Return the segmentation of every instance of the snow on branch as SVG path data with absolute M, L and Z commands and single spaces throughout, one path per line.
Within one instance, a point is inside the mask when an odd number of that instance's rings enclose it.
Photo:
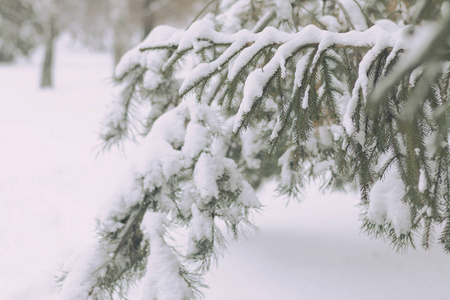
M 389 238 L 396 247 L 412 244 L 414 231 L 423 230 L 423 245 L 428 246 L 433 223 L 445 226 L 439 241 L 450 250 L 450 193 L 448 99 L 450 92 L 450 71 L 448 59 L 448 17 L 427 32 L 427 26 L 404 26 L 401 21 L 376 20 L 355 0 L 323 2 L 322 18 L 317 8 L 286 0 L 270 1 L 270 5 L 258 10 L 247 0 L 221 2 L 219 6 L 228 10 L 215 16 L 207 15 L 184 31 L 166 27 L 155 28 L 148 38 L 125 55 L 116 70 L 116 77 L 124 89 L 106 122 L 105 142 L 115 142 L 132 131 L 143 135 L 141 152 L 136 159 L 128 187 L 123 189 L 108 213 L 99 222 L 102 249 L 80 264 L 68 268 L 63 294 L 76 299 L 87 299 L 89 294 L 107 297 L 126 288 L 129 283 L 147 273 L 146 299 L 194 298 L 201 286 L 200 279 L 224 246 L 223 236 L 215 220 L 221 220 L 236 237 L 245 224 L 251 226 L 251 212 L 261 207 L 254 190 L 266 179 L 277 178 L 279 193 L 299 200 L 305 181 L 320 178 L 328 187 L 339 188 L 356 184 L 360 191 L 364 230 L 370 234 Z M 169 237 L 172 227 L 188 229 L 185 253 L 178 252 Z M 300 26 L 295 14 L 308 12 L 322 29 L 314 25 Z M 264 15 L 262 19 L 240 20 L 251 9 Z M 334 21 L 333 30 L 344 30 L 344 18 L 353 30 L 341 33 L 324 29 Z M 412 41 L 423 29 L 428 36 L 423 45 Z M 245 22 L 253 31 L 242 29 Z
M 352 119 L 361 89 L 364 100 L 367 96 L 368 69 L 376 57 L 383 51 L 390 51 L 394 49 L 398 52 L 408 48 L 404 38 L 407 27 L 400 28 L 391 26 L 375 25 L 363 32 L 357 31 L 338 33 L 320 29 L 314 25 L 310 25 L 304 28 L 297 33 L 291 34 L 269 26 L 259 33 L 252 33 L 246 29 L 233 34 L 225 34 L 214 31 L 207 21 L 202 20 L 195 23 L 182 35 L 178 34 L 163 43 L 155 43 L 148 47 L 142 42 L 140 50 L 145 51 L 169 48 L 176 49 L 168 62 L 178 59 L 181 53 L 201 47 L 202 43 L 226 48 L 219 57 L 210 62 L 198 64 L 184 79 L 179 91 L 180 95 L 183 96 L 201 83 L 206 81 L 230 65 L 227 80 L 233 82 L 246 69 L 257 54 L 267 48 L 276 49 L 270 61 L 265 65 L 249 74 L 246 80 L 242 102 L 235 123 L 235 133 L 241 128 L 245 116 L 251 109 L 256 101 L 263 96 L 265 88 L 279 71 L 285 74 L 285 64 L 303 49 L 317 48 L 317 52 L 312 65 L 316 64 L 322 52 L 331 48 L 357 48 L 370 49 L 359 65 L 360 69 L 344 119 L 344 125 L 349 135 L 354 132 Z M 163 71 L 167 68 L 167 62 Z

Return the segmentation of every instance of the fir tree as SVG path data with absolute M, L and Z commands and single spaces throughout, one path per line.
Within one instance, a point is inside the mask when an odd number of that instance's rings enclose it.
M 418 237 L 426 249 L 435 238 L 446 251 L 450 251 L 449 92 L 450 65 L 449 61 L 450 5 L 445 1 L 355 1 L 225 0 L 211 2 L 185 31 L 163 26 L 155 28 L 143 42 L 123 56 L 114 74 L 123 91 L 106 119 L 102 136 L 106 149 L 127 139 L 141 140 L 142 153 L 136 160 L 128 185 L 115 200 L 110 211 L 98 220 L 99 245 L 85 258 L 66 268 L 62 292 L 63 299 L 110 299 L 115 295 L 125 298 L 128 285 L 143 276 L 145 287 L 144 299 L 193 299 L 201 296 L 201 278 L 226 245 L 217 223 L 222 220 L 235 237 L 252 226 L 251 214 L 261 206 L 254 191 L 263 180 L 277 177 L 279 194 L 299 200 L 305 181 L 321 180 L 325 187 L 336 189 L 357 183 L 361 198 L 362 228 L 370 235 L 385 239 L 399 249 L 414 246 Z M 189 231 L 187 244 L 182 249 L 170 236 L 170 231 L 185 227 Z

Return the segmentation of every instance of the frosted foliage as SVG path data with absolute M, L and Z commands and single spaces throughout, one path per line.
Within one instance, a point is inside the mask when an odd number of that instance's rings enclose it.
M 297 62 L 295 72 L 294 86 L 294 90 L 302 85 L 302 83 L 305 73 L 307 73 L 309 70 L 306 69 L 308 60 L 312 52 L 313 51 L 309 51 L 307 54 L 302 56 Z
M 248 182 L 244 181 L 243 183 L 242 181 L 242 188 L 241 192 L 238 197 L 238 202 L 245 206 L 250 207 L 257 208 L 261 207 L 261 204 L 258 199 L 256 195 L 254 190 Z
M 211 63 L 202 63 L 193 69 L 188 76 L 186 76 L 180 88 L 180 92 L 182 93 L 187 90 L 197 82 L 198 78 L 204 77 L 210 75 L 215 71 L 221 68 L 223 64 L 229 60 L 234 54 L 235 52 L 239 50 L 245 45 L 252 40 L 252 36 L 251 36 L 249 31 L 244 30 L 232 36 L 234 37 L 234 41 L 232 44 L 218 59 Z M 204 34 L 202 35 L 200 31 L 194 34 L 196 38 L 204 38 Z M 214 32 L 210 32 L 211 35 Z M 191 31 L 195 32 L 194 30 Z
M 276 51 L 272 58 L 263 68 L 252 71 L 245 81 L 244 90 L 244 95 L 235 122 L 234 131 L 236 132 L 240 127 L 246 114 L 249 112 L 257 100 L 263 96 L 264 90 L 268 83 L 279 70 L 283 71 L 285 61 L 300 49 L 301 47 L 312 44 L 318 44 L 318 50 L 313 60 L 313 64 L 318 60 L 322 52 L 331 46 L 337 44 L 346 45 L 351 44 L 357 47 L 369 46 L 373 48 L 365 56 L 359 67 L 358 79 L 353 90 L 352 97 L 348 104 L 344 117 L 344 126 L 350 134 L 354 131 L 352 119 L 356 106 L 360 89 L 363 89 L 363 96 L 366 97 L 368 92 L 368 81 L 366 72 L 370 66 L 370 64 L 383 49 L 390 46 L 396 48 L 405 48 L 405 43 L 403 38 L 404 28 L 395 31 L 387 30 L 380 25 L 376 25 L 363 32 L 354 32 L 338 33 L 321 30 L 313 25 L 308 25 L 299 32 L 295 34 L 287 34 L 281 31 L 282 39 L 284 42 Z M 295 83 L 298 85 L 302 77 L 300 71 L 305 64 L 303 60 L 299 66 L 300 69 L 296 76 Z M 260 37 L 264 38 L 264 33 L 256 34 L 256 40 Z M 306 102 L 302 104 L 306 107 Z
M 95 287 L 99 278 L 105 277 L 107 271 L 104 267 L 112 262 L 112 255 L 114 248 L 110 245 L 101 243 L 94 245 L 88 245 L 80 254 L 64 265 L 64 269 L 67 273 L 59 299 L 64 300 L 77 300 L 86 299 L 90 300 L 101 299 L 102 291 L 99 287 Z M 118 216 L 124 215 L 129 207 L 138 204 L 143 198 L 143 194 L 142 187 L 135 181 L 130 181 L 121 187 L 117 196 L 112 203 L 105 207 L 105 211 L 104 215 L 99 216 L 98 223 L 99 229 L 104 232 L 114 232 L 123 228 L 125 224 L 115 221 Z M 125 263 L 122 257 L 118 256 L 117 260 Z
M 245 179 L 240 172 L 237 165 L 236 164 L 233 160 L 229 158 L 223 157 L 222 159 L 222 163 L 224 167 L 226 175 L 227 175 L 228 179 L 226 183 L 226 189 L 229 191 L 233 192 L 237 192 L 242 186 L 246 181 Z
M 352 118 L 361 92 L 363 100 L 367 99 L 369 85 L 368 72 L 370 67 L 373 62 L 381 52 L 385 48 L 391 44 L 395 44 L 390 41 L 386 40 L 386 30 L 379 25 L 377 25 L 380 30 L 373 30 L 376 40 L 374 47 L 366 53 L 359 65 L 358 78 L 353 88 L 352 95 L 343 118 L 343 124 L 348 134 L 353 134 L 355 129 L 354 127 Z M 370 30 L 375 27 L 374 25 Z
M 213 221 L 210 216 L 208 216 L 206 212 L 202 212 L 197 208 L 196 204 L 192 204 L 191 213 L 192 211 L 192 218 L 190 223 L 189 232 L 189 239 L 187 251 L 187 256 L 194 256 L 200 251 L 197 248 L 198 243 L 203 241 L 207 241 L 211 242 L 213 237 Z
M 218 199 L 219 195 L 219 189 L 217 184 L 217 180 L 226 173 L 228 180 L 226 184 L 227 191 L 235 192 L 241 189 L 241 193 L 238 197 L 238 202 L 243 200 L 242 204 L 252 207 L 258 207 L 256 197 L 252 188 L 250 191 L 248 188 L 248 184 L 239 173 L 236 164 L 231 159 L 220 157 L 221 156 L 214 157 L 207 153 L 202 153 L 195 167 L 194 174 L 194 183 L 199 194 L 200 194 L 201 200 L 199 205 L 203 205 L 209 203 L 213 197 Z M 242 197 L 249 197 L 248 201 L 242 198 Z
M 228 78 L 230 80 L 234 80 L 240 71 L 247 66 L 249 62 L 253 59 L 256 54 L 266 47 L 272 44 L 279 43 L 285 41 L 289 35 L 285 33 L 279 31 L 275 28 L 271 27 L 267 27 L 259 34 L 257 39 L 255 39 L 255 35 L 249 33 L 242 37 L 246 39 L 246 42 L 254 42 L 251 46 L 243 50 L 234 63 L 229 73 Z M 243 33 L 247 33 L 244 30 Z
M 234 195 L 234 203 L 230 203 L 220 208 L 222 216 L 237 224 L 242 220 L 245 212 L 248 208 L 260 206 L 254 192 L 245 181 L 233 160 L 223 157 L 223 153 L 211 151 L 211 143 L 215 140 L 214 135 L 220 135 L 221 125 L 217 115 L 212 108 L 191 98 L 165 113 L 158 118 L 141 144 L 140 151 L 135 157 L 127 183 L 119 191 L 115 199 L 107 209 L 107 213 L 99 218 L 99 231 L 108 236 L 117 235 L 118 238 L 130 238 L 129 231 L 133 223 L 124 223 L 118 220 L 138 220 L 141 213 L 136 210 L 148 208 L 142 204 L 151 199 L 161 212 L 144 212 L 143 228 L 150 243 L 150 255 L 147 268 L 145 299 L 191 299 L 193 291 L 186 278 L 180 275 L 181 265 L 178 260 L 177 255 L 164 239 L 166 227 L 170 222 L 165 219 L 164 214 L 174 211 L 187 218 L 193 216 L 189 225 L 190 239 L 187 246 L 191 254 L 198 253 L 197 244 L 209 240 L 208 247 L 213 247 L 212 234 L 214 226 L 214 220 L 198 208 L 204 209 L 213 198 L 220 199 L 220 194 L 225 191 Z M 86 293 L 104 295 L 104 291 L 95 285 L 105 276 L 109 267 L 117 264 L 119 269 L 128 265 L 128 257 L 115 254 L 117 250 L 123 249 L 130 242 L 114 244 L 107 240 L 98 250 L 93 252 L 78 265 L 69 271 L 63 291 L 63 295 L 70 294 L 71 299 L 87 299 Z M 189 175 L 180 182 L 184 188 L 181 192 L 180 199 L 174 195 L 173 184 L 179 174 L 187 170 Z M 222 181 L 219 188 L 218 181 Z M 225 173 L 227 178 L 222 178 Z
M 65 284 L 59 296 L 59 299 L 64 300 L 78 300 L 95 299 L 88 296 L 90 290 L 95 282 L 95 277 L 90 277 L 91 271 L 99 268 L 108 261 L 109 257 L 105 249 L 96 249 L 92 246 L 91 250 L 86 250 L 77 257 L 72 263 L 65 266 L 66 269 L 70 272 L 65 279 Z
M 201 104 L 197 103 L 193 98 L 187 101 L 189 107 L 190 117 L 192 121 L 206 126 L 211 130 L 211 134 L 217 134 L 220 132 L 220 128 L 221 124 L 218 116 L 214 109 L 206 104 Z
M 115 70 L 115 76 L 119 79 L 132 69 L 137 66 L 148 68 L 144 78 L 144 86 L 150 90 L 154 90 L 162 81 L 159 71 L 167 58 L 167 54 L 164 52 L 159 52 L 155 51 L 150 54 L 141 52 L 140 49 L 145 47 L 148 45 L 152 45 L 156 43 L 160 43 L 165 41 L 172 37 L 178 30 L 178 29 L 168 26 L 159 26 L 154 29 L 151 32 L 144 41 L 131 50 L 130 50 L 122 57 Z
M 202 153 L 199 159 L 194 172 L 194 182 L 202 198 L 206 201 L 210 201 L 212 197 L 218 197 L 219 192 L 216 181 L 219 176 L 223 174 L 223 166 L 217 163 L 217 160 L 212 158 L 210 154 Z
M 242 210 L 240 207 L 236 206 L 232 206 L 224 210 L 224 214 L 230 222 L 230 223 L 235 225 L 238 224 L 241 219 L 242 213 L 243 215 Z
M 107 206 L 99 216 L 99 225 L 101 229 L 109 232 L 113 232 L 119 227 L 123 227 L 123 224 L 117 222 L 113 220 L 114 216 L 117 216 L 124 212 L 129 208 L 141 202 L 144 197 L 144 193 L 141 182 L 137 181 L 131 174 L 124 174 L 125 176 L 123 182 L 123 184 L 116 189 L 116 195 L 113 200 Z
M 234 117 L 230 117 L 230 118 L 223 122 L 222 126 L 221 135 L 214 139 L 211 145 L 211 152 L 214 156 L 218 156 L 225 157 L 228 149 L 228 146 L 231 141 L 231 140 L 230 136 L 232 131 L 232 127 L 234 123 Z
M 182 105 L 172 110 L 165 114 L 156 121 L 151 131 L 147 136 L 143 143 L 138 157 L 135 163 L 135 172 L 146 175 L 144 181 L 147 189 L 152 190 L 162 185 L 163 181 L 163 175 L 166 180 L 180 171 L 183 166 L 183 152 L 173 149 L 183 144 L 185 135 L 185 123 L 189 115 L 186 106 Z
M 165 227 L 168 221 L 163 214 L 159 213 L 150 212 L 146 214 L 142 223 L 143 231 L 150 240 L 151 253 L 148 259 L 147 274 L 144 279 L 144 291 L 143 300 L 176 300 L 191 299 L 193 296 L 192 292 L 186 281 L 180 275 L 180 264 L 169 245 L 168 246 L 163 237 L 166 231 Z
M 191 122 L 188 126 L 186 132 L 186 142 L 183 147 L 183 153 L 186 157 L 193 158 L 197 156 L 208 144 L 210 139 L 210 133 L 208 129 L 196 123 Z
M 182 149 L 185 159 L 187 165 L 191 164 L 193 158 L 197 157 L 211 142 L 213 134 L 218 134 L 220 130 L 220 123 L 214 111 L 208 106 L 197 103 L 189 99 L 188 104 L 190 108 L 190 117 L 191 121 L 187 126 L 185 138 L 185 142 Z
M 270 77 L 274 74 L 273 70 L 266 70 L 260 69 L 255 71 L 254 71 L 247 77 L 244 90 L 244 98 L 241 105 L 240 110 L 245 113 L 249 112 L 253 105 L 255 99 L 261 97 L 263 94 L 263 84 L 268 81 Z
M 219 122 L 213 111 L 208 107 L 204 105 L 195 103 L 195 100 L 191 99 L 166 113 L 157 120 L 141 146 L 141 154 L 136 161 L 135 166 L 135 171 L 141 174 L 145 174 L 144 179 L 145 185 L 150 191 L 157 187 L 159 187 L 173 176 L 179 173 L 183 167 L 189 167 L 192 163 L 194 158 L 199 155 L 201 151 L 208 147 L 211 141 L 211 133 L 219 131 Z M 200 159 L 197 165 L 202 165 L 202 159 Z M 181 147 L 181 150 L 175 150 Z
M 403 200 L 405 192 L 405 188 L 398 172 L 397 167 L 394 166 L 386 171 L 384 178 L 376 182 L 370 193 L 370 204 L 367 216 L 370 221 L 381 226 L 385 222 L 390 223 L 395 230 L 398 237 L 401 234 L 409 234 L 411 227 L 411 217 L 409 207 Z

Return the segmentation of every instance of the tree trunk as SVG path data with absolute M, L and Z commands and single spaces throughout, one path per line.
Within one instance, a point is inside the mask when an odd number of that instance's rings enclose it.
M 46 42 L 46 46 L 44 60 L 42 66 L 41 80 L 40 87 L 43 88 L 49 88 L 53 87 L 53 69 L 54 51 L 55 43 L 57 32 L 54 18 L 52 17 L 49 22 L 49 27 L 47 33 Z

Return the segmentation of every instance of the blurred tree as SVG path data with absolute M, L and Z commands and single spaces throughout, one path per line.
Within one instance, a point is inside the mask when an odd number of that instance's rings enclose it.
M 19 55 L 29 56 L 36 46 L 41 45 L 44 47 L 44 54 L 41 71 L 40 86 L 44 88 L 53 86 L 53 66 L 56 41 L 61 32 L 68 30 L 77 21 L 81 11 L 80 1 L 62 0 L 3 0 L 0 4 L 0 60 L 11 60 Z
M 12 61 L 20 54 L 25 56 L 29 55 L 33 48 L 37 45 L 36 26 L 40 27 L 33 22 L 34 18 L 34 14 L 33 7 L 27 1 L 15 0 L 2 0 L 0 3 L 0 61 Z
M 35 26 L 39 29 L 38 31 L 42 45 L 44 46 L 44 56 L 42 61 L 40 85 L 41 88 L 49 88 L 53 86 L 53 74 L 55 50 L 57 39 L 62 33 L 70 29 L 76 21 L 77 21 L 81 11 L 81 2 L 72 0 L 26 0 L 33 6 L 34 16 L 33 14 Z
M 40 84 L 41 88 L 53 87 L 53 67 L 54 61 L 55 43 L 58 33 L 58 29 L 56 23 L 56 17 L 52 13 L 48 18 L 44 26 L 44 35 L 45 51 L 44 58 L 42 64 L 42 70 Z
M 163 22 L 184 27 L 193 14 L 200 0 L 185 1 L 175 0 L 164 1 L 160 0 L 98 0 L 94 1 L 86 0 L 79 1 L 73 0 L 1 0 L 0 5 L 0 61 L 11 61 L 19 55 L 28 56 L 36 46 L 40 45 L 44 46 L 44 55 L 42 61 L 40 86 L 46 88 L 53 86 L 53 69 L 56 43 L 59 36 L 66 32 L 80 41 L 84 44 L 97 50 L 111 49 L 114 65 L 116 65 L 125 52 L 142 38 L 148 34 L 154 26 Z M 161 14 L 162 9 L 167 13 Z

